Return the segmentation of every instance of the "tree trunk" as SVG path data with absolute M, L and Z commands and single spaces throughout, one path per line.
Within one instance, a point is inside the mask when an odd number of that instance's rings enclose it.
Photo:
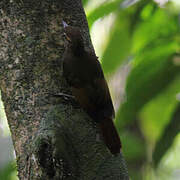
M 68 179 L 76 180 L 83 180 L 120 179 L 124 180 L 128 179 L 127 169 L 121 153 L 116 157 L 112 156 L 99 136 L 99 128 L 83 111 L 71 98 L 56 97 L 51 94 L 63 93 L 70 94 L 69 88 L 62 76 L 62 58 L 65 46 L 63 36 L 62 19 L 71 25 L 80 27 L 82 31 L 84 40 L 87 48 L 93 49 L 89 36 L 88 27 L 81 1 L 75 0 L 1 0 L 0 5 L 0 85 L 2 96 L 16 154 L 19 179 L 24 180 L 29 179 L 36 180 L 40 179 L 45 180 Z

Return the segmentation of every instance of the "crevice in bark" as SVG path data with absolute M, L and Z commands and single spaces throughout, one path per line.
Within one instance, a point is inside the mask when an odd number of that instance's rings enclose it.
M 42 141 L 40 144 L 39 150 L 37 154 L 40 166 L 42 166 L 44 168 L 44 172 L 51 178 L 53 178 L 55 174 L 55 171 L 53 163 L 53 159 L 52 155 L 53 151 L 53 147 L 52 147 L 50 142 L 46 141 Z

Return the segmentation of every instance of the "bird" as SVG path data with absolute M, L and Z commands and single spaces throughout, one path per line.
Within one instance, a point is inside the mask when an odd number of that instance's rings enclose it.
M 109 90 L 108 85 L 105 79 L 104 74 L 99 61 L 95 53 L 85 48 L 83 37 L 80 28 L 78 27 L 68 25 L 65 21 L 62 21 L 63 24 L 64 34 L 67 40 L 67 43 L 63 57 L 63 75 L 70 87 L 73 95 L 75 99 L 87 114 L 99 125 L 103 140 L 105 144 L 112 154 L 115 155 L 119 154 L 121 149 L 121 143 L 120 138 L 114 124 L 113 120 L 115 116 L 115 113 L 111 97 Z

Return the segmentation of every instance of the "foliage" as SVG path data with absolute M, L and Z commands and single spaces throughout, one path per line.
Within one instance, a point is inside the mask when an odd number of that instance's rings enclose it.
M 118 109 L 115 122 L 123 143 L 123 151 L 128 162 L 130 172 L 132 177 L 136 176 L 133 172 L 135 168 L 130 165 L 142 160 L 141 165 L 136 167 L 138 170 L 144 166 L 146 166 L 151 158 L 156 168 L 164 156 L 173 145 L 174 139 L 180 131 L 180 113 L 180 101 L 177 97 L 180 92 L 180 24 L 178 19 L 180 10 L 171 2 L 164 5 L 164 7 L 160 7 L 156 2 L 143 0 L 139 1 L 127 1 L 115 0 L 113 1 L 106 1 L 87 12 L 87 16 L 90 29 L 94 26 L 96 22 L 104 21 L 105 18 L 111 14 L 113 14 L 114 19 L 112 19 L 113 23 L 108 27 L 104 27 L 110 29 L 110 33 L 106 36 L 107 42 L 103 51 L 101 60 L 102 66 L 106 76 L 110 78 L 114 76 L 120 68 L 123 68 L 124 64 L 129 64 L 131 67 L 126 80 L 125 93 L 125 101 L 121 103 Z M 144 173 L 142 172 L 141 179 Z
M 17 173 L 16 168 L 16 163 L 15 162 L 12 162 L 8 163 L 5 167 L 0 170 L 0 179 L 3 180 L 16 180 L 17 179 L 16 176 L 16 171 Z

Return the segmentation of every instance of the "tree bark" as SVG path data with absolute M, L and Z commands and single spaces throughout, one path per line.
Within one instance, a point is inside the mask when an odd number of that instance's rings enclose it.
M 124 180 L 128 179 L 128 174 L 122 154 L 116 157 L 112 156 L 99 136 L 99 130 L 98 125 L 91 120 L 76 103 L 73 99 L 53 96 L 52 94 L 64 93 L 70 94 L 69 88 L 62 76 L 62 58 L 65 47 L 63 35 L 62 20 L 64 20 L 71 25 L 80 27 L 82 31 L 84 40 L 87 48 L 93 49 L 89 35 L 88 27 L 81 1 L 75 0 L 1 0 L 0 5 L 0 85 L 2 96 L 16 154 L 19 179 L 25 180 L 28 179 L 36 180 L 40 179 L 45 180 L 67 179 L 78 180 L 83 180 L 120 179 Z

